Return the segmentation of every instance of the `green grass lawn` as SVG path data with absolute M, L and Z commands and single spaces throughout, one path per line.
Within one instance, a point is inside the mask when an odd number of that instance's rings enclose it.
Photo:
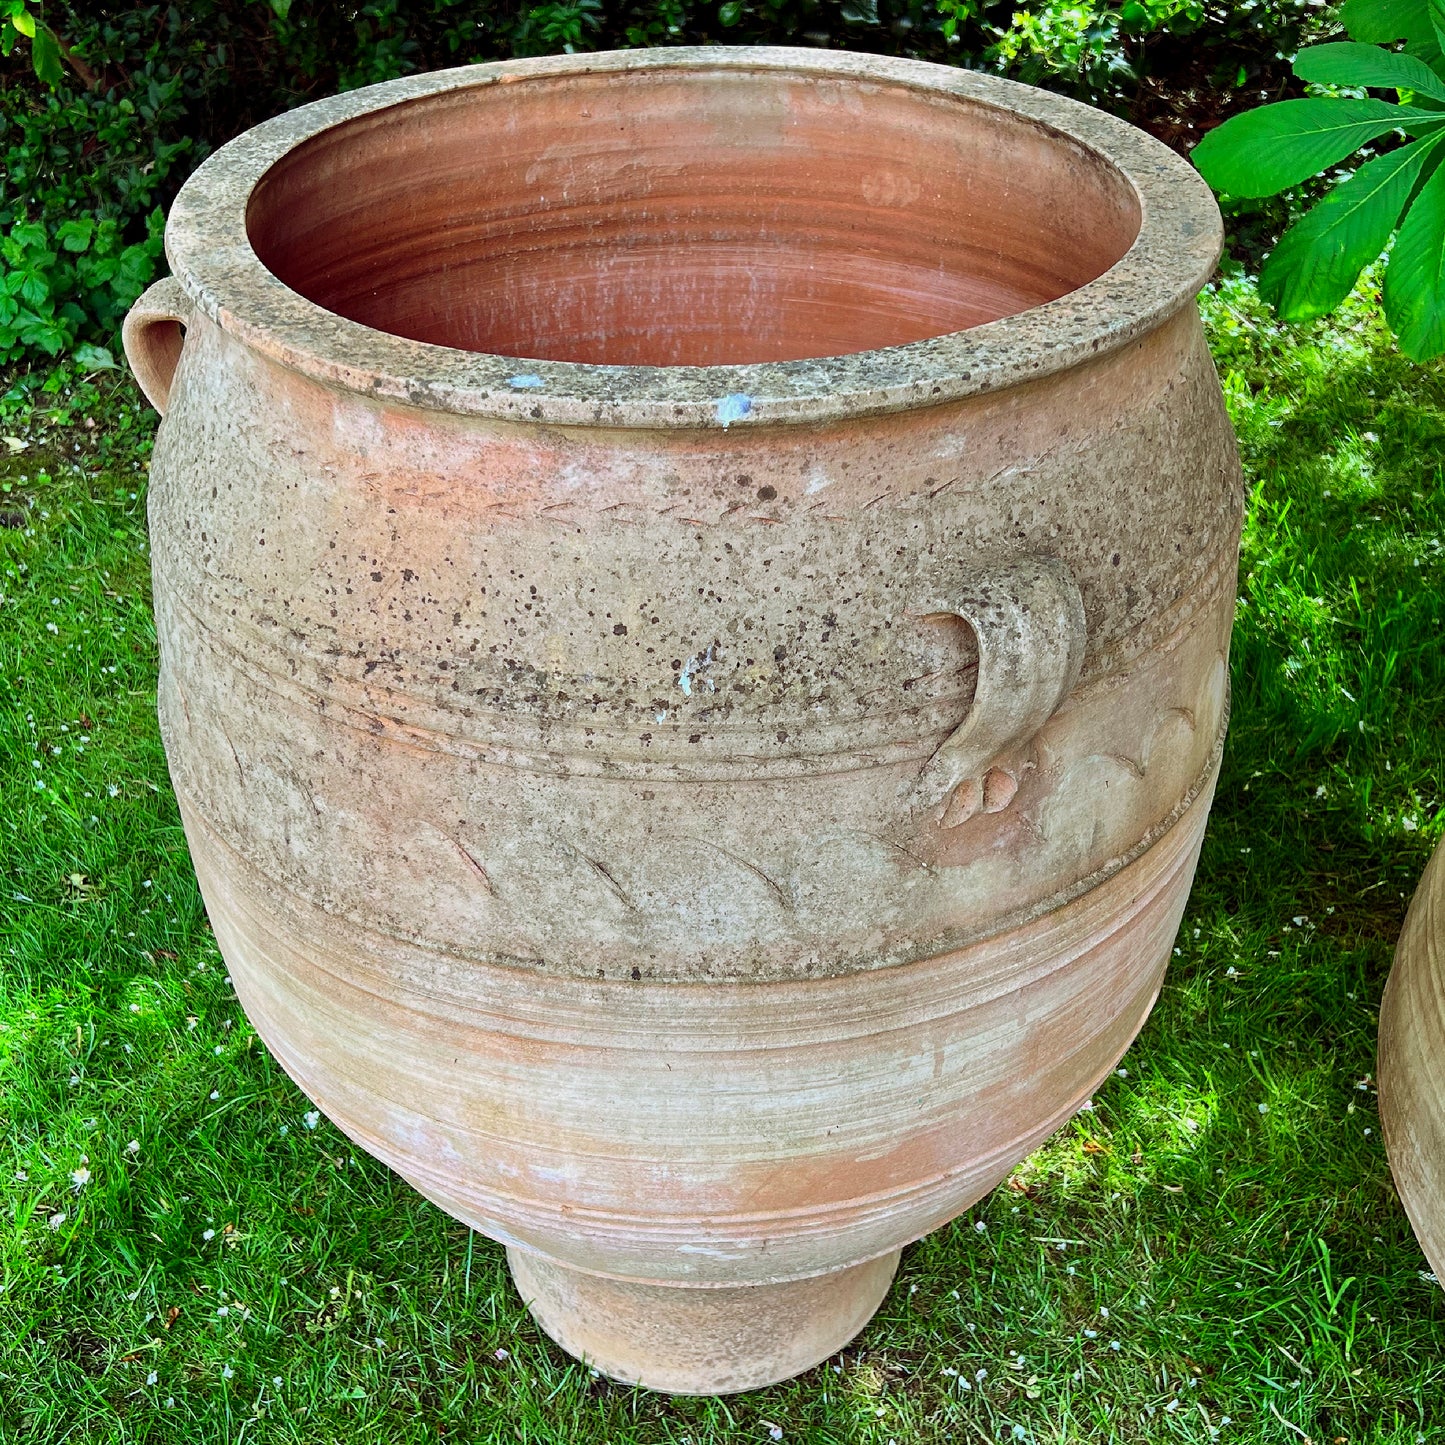
M 724 1400 L 669 1400 L 600 1380 L 542 1338 L 508 1285 L 501 1249 L 432 1208 L 315 1114 L 247 1027 L 208 929 L 169 787 L 155 720 L 143 471 L 154 419 L 120 373 L 43 391 L 19 379 L 0 407 L 0 1092 L 0 1442 L 648 1442 L 1219 1441 L 1416 1442 L 1445 1436 L 1445 1306 L 1391 1187 L 1372 1087 L 1378 1002 L 1409 893 L 1445 820 L 1445 370 L 1400 361 L 1364 299 L 1327 326 L 1278 329 L 1243 280 L 1227 282 L 1204 301 L 1251 488 L 1234 651 L 1234 720 L 1215 812 L 1169 978 L 1151 1022 L 1095 1103 L 966 1217 L 910 1249 L 881 1313 L 852 1348 L 791 1384 Z

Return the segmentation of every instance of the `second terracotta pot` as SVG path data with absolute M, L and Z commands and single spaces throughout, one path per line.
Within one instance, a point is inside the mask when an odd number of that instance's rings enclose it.
M 508 1246 L 517 1283 L 544 1330 L 602 1370 L 664 1390 L 711 1393 L 763 1385 L 822 1360 L 861 1328 L 887 1289 L 901 1247 L 963 1211 L 1078 1108 L 1127 1048 L 1157 993 L 1188 890 L 1220 756 L 1242 495 L 1235 450 L 1193 299 L 1218 254 L 1219 216 L 1195 173 L 1147 135 L 1069 101 L 966 71 L 840 53 L 707 49 L 556 58 L 418 76 L 305 107 L 233 141 L 187 182 L 166 230 L 173 273 L 132 313 L 127 351 L 165 417 L 155 451 L 151 504 L 164 740 L 213 926 L 249 1017 L 287 1069 L 345 1131 L 446 1209 Z
M 1397 1189 L 1433 1273 L 1445 1281 L 1445 844 L 1434 852 L 1410 904 L 1380 1008 L 1378 1078 L 1381 1127 Z

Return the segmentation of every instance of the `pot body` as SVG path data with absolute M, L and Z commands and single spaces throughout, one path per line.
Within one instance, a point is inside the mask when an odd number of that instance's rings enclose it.
M 150 501 L 164 740 L 189 842 L 218 940 L 249 1018 L 290 1073 L 344 1130 L 444 1208 L 512 1249 L 538 1292 L 557 1270 L 654 1293 L 673 1287 L 785 1290 L 790 1321 L 822 1309 L 804 1281 L 847 1271 L 847 1323 L 769 1361 L 744 1360 L 743 1309 L 699 1358 L 650 1366 L 649 1344 L 609 1347 L 555 1317 L 617 1304 L 536 1306 L 545 1328 L 616 1374 L 675 1390 L 740 1388 L 795 1371 L 844 1342 L 882 1297 L 898 1248 L 965 1210 L 1076 1110 L 1124 1053 L 1157 994 L 1191 880 L 1223 742 L 1242 488 L 1219 386 L 1191 300 L 1132 337 L 1031 381 L 867 413 L 766 425 L 723 396 L 713 424 L 668 426 L 467 413 L 305 374 L 203 307 L 185 311 L 186 336 L 154 455 Z
M 563 433 L 425 414 L 336 394 L 256 357 L 205 321 L 193 323 L 153 467 L 151 510 L 165 745 L 212 918 L 248 1013 L 306 1090 L 363 1144 L 477 1228 L 581 1266 L 659 1280 L 781 1279 L 839 1266 L 916 1237 L 965 1208 L 1078 1106 L 1126 1048 L 1156 993 L 1185 898 L 1221 747 L 1241 494 L 1219 393 L 1195 315 L 1082 373 L 953 407 L 800 434 Z M 921 655 L 938 625 L 917 615 L 1002 548 L 1063 557 L 1099 625 L 1078 684 L 1042 731 L 1010 806 L 948 828 L 909 795 L 920 771 L 968 711 L 969 646 L 959 637 L 954 665 Z M 909 682 L 931 666 L 958 688 L 918 702 Z
M 1445 1279 L 1445 1069 L 1441 1062 L 1445 1036 L 1445 869 L 1445 845 L 1437 847 L 1412 899 L 1380 1008 L 1378 1080 L 1382 1131 L 1396 1187 L 1433 1273 Z

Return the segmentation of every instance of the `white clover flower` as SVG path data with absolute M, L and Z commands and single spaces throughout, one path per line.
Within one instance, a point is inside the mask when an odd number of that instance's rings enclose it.
M 305 1113 L 303 1117 L 304 1126 L 309 1130 L 313 1130 L 317 1127 L 320 1117 L 319 1111 L 313 1110 Z
M 228 1380 L 234 1377 L 234 1372 L 231 1366 L 228 1364 L 221 1370 L 221 1378 Z
M 53 1231 L 58 1229 L 66 1222 L 68 1215 L 63 1212 L 57 1212 L 50 1215 L 48 1221 L 49 1228 Z
M 153 1370 L 148 1373 L 146 1380 L 147 1386 L 156 1384 L 158 1380 L 158 1373 Z
M 214 1238 L 215 1234 L 215 1230 L 213 1228 L 209 1228 L 203 1231 L 202 1239 L 208 1241 Z
M 1269 1113 L 1269 1106 L 1265 1103 L 1260 1103 L 1258 1106 L 1258 1112 L 1262 1115 Z
M 91 1175 L 89 1169 L 82 1165 L 71 1172 L 70 1176 L 73 1188 L 77 1193 L 90 1181 Z
M 125 1152 L 132 1155 L 137 1155 L 140 1149 L 140 1144 L 138 1140 L 134 1139 L 127 1143 L 125 1147 Z

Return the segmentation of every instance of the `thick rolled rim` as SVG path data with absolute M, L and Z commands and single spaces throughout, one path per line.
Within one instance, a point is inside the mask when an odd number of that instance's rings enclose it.
M 1037 379 L 1118 349 L 1159 326 L 1195 297 L 1212 273 L 1222 246 L 1222 223 L 1211 192 L 1192 167 L 1162 143 L 1114 116 L 1051 93 L 977 72 L 891 57 L 774 47 L 704 47 L 607 52 L 475 65 L 410 76 L 310 103 L 259 125 L 219 149 L 185 182 L 165 228 L 169 265 L 197 309 L 256 352 L 329 385 L 430 410 L 563 425 L 663 428 L 822 423 L 943 403 Z M 413 341 L 339 316 L 290 289 L 263 265 L 250 244 L 246 224 L 249 199 L 266 172 L 291 150 L 328 129 L 388 107 L 454 91 L 570 75 L 666 69 L 777 72 L 902 87 L 1011 112 L 1093 153 L 1123 176 L 1139 199 L 1140 231 L 1124 256 L 1098 278 L 1055 300 L 979 326 L 912 343 L 833 357 L 727 366 L 613 366 L 502 356 Z

